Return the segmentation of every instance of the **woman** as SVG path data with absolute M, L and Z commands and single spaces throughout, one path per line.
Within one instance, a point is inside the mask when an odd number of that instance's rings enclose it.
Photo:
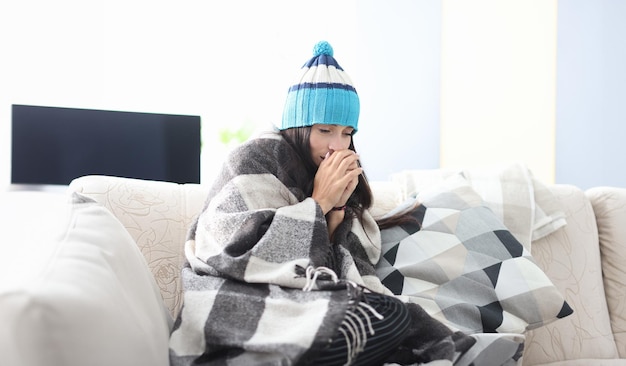
M 372 196 L 353 144 L 353 137 L 358 128 L 359 100 L 350 79 L 333 57 L 333 50 L 327 42 L 319 42 L 314 49 L 314 57 L 304 65 L 296 83 L 289 90 L 279 131 L 252 140 L 236 148 L 228 157 L 210 192 L 203 211 L 191 229 L 185 247 L 187 263 L 183 271 L 184 303 L 170 338 L 171 365 L 207 364 L 250 365 L 254 364 L 379 365 L 389 361 L 412 363 L 438 357 L 442 349 L 435 347 L 430 355 L 427 346 L 450 340 L 453 332 L 432 319 L 416 306 L 408 306 L 389 294 L 375 274 L 374 266 L 380 255 L 380 228 L 369 212 Z M 396 219 L 392 217 L 385 224 L 393 224 Z

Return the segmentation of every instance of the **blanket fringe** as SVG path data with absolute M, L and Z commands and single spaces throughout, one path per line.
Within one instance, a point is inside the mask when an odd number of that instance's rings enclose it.
M 329 275 L 334 283 L 338 283 L 339 281 L 338 277 L 335 272 L 331 269 L 323 266 L 318 267 L 308 266 L 305 274 L 306 278 L 306 282 L 303 288 L 303 291 L 308 292 L 312 291 L 314 288 L 317 280 L 320 275 Z
M 355 360 L 359 353 L 363 351 L 368 339 L 368 335 L 372 336 L 376 333 L 371 322 L 370 314 L 381 320 L 385 317 L 379 313 L 369 304 L 365 300 L 361 293 L 367 289 L 361 287 L 352 281 L 345 281 L 349 291 L 351 299 L 344 319 L 340 325 L 338 330 L 344 338 L 347 346 L 347 360 L 345 365 L 351 365 Z M 325 275 L 330 277 L 334 283 L 338 283 L 339 279 L 335 272 L 329 268 L 321 266 L 319 267 L 308 266 L 305 271 L 306 281 L 303 291 L 312 291 L 316 284 L 318 277 Z

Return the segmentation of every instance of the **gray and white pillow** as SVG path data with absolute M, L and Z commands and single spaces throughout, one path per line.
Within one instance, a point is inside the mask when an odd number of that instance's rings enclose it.
M 530 253 L 510 232 L 461 175 L 454 175 L 433 189 L 423 191 L 408 200 L 399 210 L 421 203 L 411 210 L 416 222 L 382 230 L 382 255 L 377 267 L 377 274 L 385 286 L 405 300 L 419 304 L 432 316 L 457 329 L 471 333 L 499 332 L 504 333 L 522 333 L 526 330 L 536 328 L 573 313 L 563 296 L 546 275 L 536 264 Z

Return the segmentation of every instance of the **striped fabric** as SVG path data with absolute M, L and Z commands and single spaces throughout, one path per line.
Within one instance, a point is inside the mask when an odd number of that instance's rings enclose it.
M 364 295 L 368 304 L 374 308 L 381 317 L 377 317 L 368 312 L 356 312 L 360 323 L 370 325 L 374 331 L 373 334 L 367 334 L 363 337 L 366 341 L 361 352 L 353 359 L 345 357 L 351 352 L 349 343 L 342 337 L 336 337 L 329 346 L 315 362 L 314 365 L 325 366 L 341 366 L 346 364 L 348 360 L 353 361 L 352 366 L 367 365 L 382 365 L 396 349 L 404 338 L 409 328 L 409 319 L 410 315 L 406 306 L 400 301 L 392 297 L 373 293 Z M 350 335 L 351 339 L 362 335 Z M 364 326 L 362 332 L 366 331 Z
M 304 64 L 295 82 L 289 89 L 282 117 L 281 129 L 310 126 L 314 124 L 333 124 L 352 127 L 357 131 L 360 106 L 359 99 L 350 77 L 337 62 L 333 56 L 333 49 L 327 42 L 321 41 L 314 48 L 314 57 Z

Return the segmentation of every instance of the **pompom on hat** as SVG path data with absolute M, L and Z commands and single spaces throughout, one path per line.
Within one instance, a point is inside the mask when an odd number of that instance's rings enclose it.
M 321 41 L 314 46 L 313 52 L 314 56 L 304 64 L 297 80 L 289 89 L 287 98 L 284 108 L 280 130 L 298 127 L 304 127 L 316 124 L 332 124 L 353 127 L 357 131 L 360 105 L 358 96 L 350 78 L 333 57 L 333 49 L 327 41 Z

